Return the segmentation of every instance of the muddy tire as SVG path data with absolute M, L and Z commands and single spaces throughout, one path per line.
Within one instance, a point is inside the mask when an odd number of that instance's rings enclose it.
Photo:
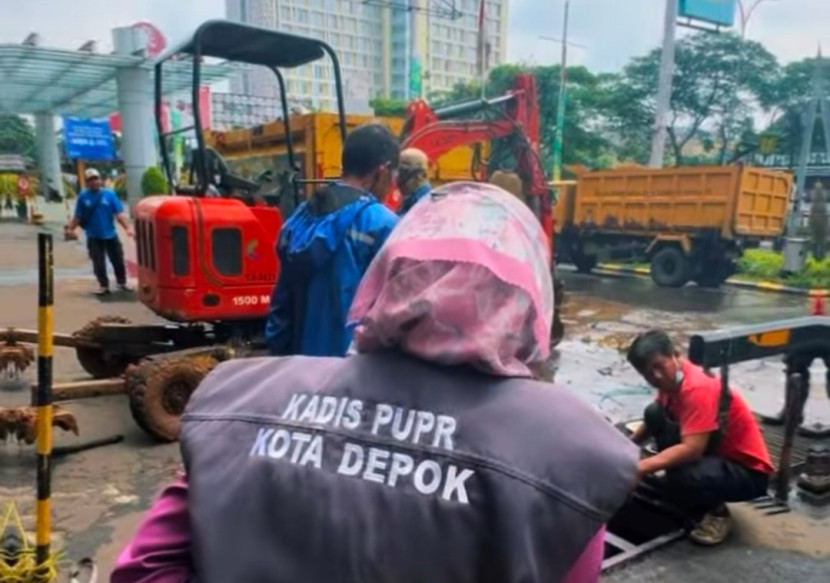
M 124 355 L 112 354 L 106 352 L 101 348 L 85 346 L 79 346 L 75 348 L 77 361 L 87 373 L 95 379 L 118 377 L 124 374 L 127 368 L 134 360 Z M 125 318 L 117 316 L 102 316 L 90 322 L 73 334 L 74 337 L 94 341 L 101 326 L 105 324 L 121 324 L 128 325 L 133 322 Z
M 138 426 L 152 437 L 161 442 L 174 442 L 178 440 L 181 428 L 181 416 L 192 394 L 204 378 L 219 362 L 211 355 L 199 355 L 191 357 L 150 359 L 136 366 L 131 367 L 126 376 L 126 385 L 131 413 Z
M 651 275 L 655 284 L 662 287 L 679 288 L 685 285 L 691 279 L 691 264 L 683 251 L 677 247 L 665 247 L 654 255 L 651 261 Z

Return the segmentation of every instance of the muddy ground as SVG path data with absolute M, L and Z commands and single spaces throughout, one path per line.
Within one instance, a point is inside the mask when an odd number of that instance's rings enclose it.
M 638 331 L 651 326 L 663 326 L 682 342 L 694 331 L 807 314 L 808 301 L 800 298 L 733 290 L 658 290 L 645 280 L 602 278 L 563 273 L 569 293 L 565 311 L 568 339 L 555 351 L 551 363 L 558 384 L 583 396 L 613 421 L 636 416 L 652 394 L 626 364 L 620 350 Z M 54 526 L 58 543 L 65 541 L 70 557 L 93 556 L 106 574 L 159 487 L 172 478 L 180 464 L 177 446 L 153 444 L 133 423 L 124 397 L 111 397 L 66 404 L 80 421 L 81 437 L 57 435 L 57 445 L 123 434 L 124 442 L 56 460 L 53 478 Z M 729 546 L 703 554 L 683 542 L 644 562 L 608 576 L 608 581 L 794 581 L 828 581 L 818 574 L 830 572 L 830 525 L 798 516 L 759 518 L 759 512 L 738 509 L 738 518 L 745 526 Z M 56 278 L 55 330 L 69 333 L 102 314 L 124 316 L 139 324 L 157 319 L 129 295 L 115 296 L 105 303 L 91 296 L 95 286 L 81 244 L 63 242 L 54 223 Z M 2 224 L 0 233 L 0 327 L 36 328 L 35 233 L 32 227 Z M 28 526 L 33 524 L 34 468 L 32 448 L 0 444 L 0 501 L 15 500 Z M 733 378 L 759 413 L 773 413 L 780 405 L 783 391 L 781 362 L 769 361 L 736 366 Z M 819 366 L 815 371 L 808 419 L 830 421 L 830 406 L 821 385 L 825 371 Z M 85 377 L 70 349 L 55 349 L 55 380 L 62 381 Z M 14 406 L 26 403 L 25 391 L 0 391 L 0 406 Z M 681 563 L 693 558 L 697 567 L 680 568 Z M 26 373 L 29 381 L 34 380 L 34 366 Z

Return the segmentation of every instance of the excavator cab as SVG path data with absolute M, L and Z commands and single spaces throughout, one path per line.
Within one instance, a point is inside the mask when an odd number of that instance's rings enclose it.
M 333 68 L 341 137 L 345 140 L 346 122 L 340 65 L 334 49 L 318 40 L 228 21 L 215 20 L 203 23 L 189 40 L 160 59 L 155 68 L 155 106 L 162 165 L 175 196 L 150 196 L 142 199 L 135 208 L 139 300 L 153 311 L 169 321 L 189 324 L 204 323 L 223 330 L 243 328 L 249 331 L 260 331 L 280 267 L 274 247 L 284 220 L 299 201 L 303 180 L 299 178 L 299 168 L 291 139 L 290 116 L 283 70 L 297 68 L 328 57 Z M 280 88 L 282 116 L 287 138 L 288 172 L 277 173 L 278 190 L 263 193 L 262 183 L 234 174 L 220 154 L 206 145 L 200 89 L 205 58 L 271 69 Z M 167 131 L 163 123 L 164 67 L 181 69 L 185 58 L 192 59 L 191 96 L 194 125 Z M 171 143 L 185 131 L 195 136 L 185 169 L 188 184 L 182 184 L 171 154 Z

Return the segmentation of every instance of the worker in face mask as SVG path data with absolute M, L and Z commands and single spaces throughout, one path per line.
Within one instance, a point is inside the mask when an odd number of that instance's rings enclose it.
M 728 387 L 722 387 L 720 378 L 710 374 L 681 355 L 665 332 L 661 330 L 652 330 L 639 335 L 629 348 L 627 358 L 631 364 L 657 392 L 657 399 L 645 409 L 643 424 L 632 435 L 633 442 L 641 444 L 653 438 L 658 453 L 639 462 L 638 477 L 643 478 L 665 470 L 665 476 L 654 483 L 670 500 L 683 509 L 696 524 L 689 537 L 698 544 L 712 546 L 722 543 L 730 533 L 732 522 L 726 503 L 748 501 L 765 495 L 773 467 L 759 427 L 747 403 L 739 393 Z
M 428 180 L 428 172 L 429 162 L 425 153 L 415 148 L 410 148 L 401 152 L 400 164 L 397 179 L 397 185 L 403 201 L 398 212 L 400 216 L 404 215 L 422 198 L 433 189 Z

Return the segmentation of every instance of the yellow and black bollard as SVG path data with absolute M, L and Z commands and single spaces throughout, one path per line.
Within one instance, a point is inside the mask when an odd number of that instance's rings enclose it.
M 37 570 L 36 581 L 48 581 L 52 579 L 51 560 L 51 489 L 52 423 L 53 419 L 52 396 L 53 322 L 54 285 L 53 260 L 53 243 L 52 234 L 40 233 L 38 239 L 39 285 L 37 380 L 37 390 L 34 404 L 37 410 L 37 440 L 36 444 L 37 468 L 36 539 L 36 560 Z

